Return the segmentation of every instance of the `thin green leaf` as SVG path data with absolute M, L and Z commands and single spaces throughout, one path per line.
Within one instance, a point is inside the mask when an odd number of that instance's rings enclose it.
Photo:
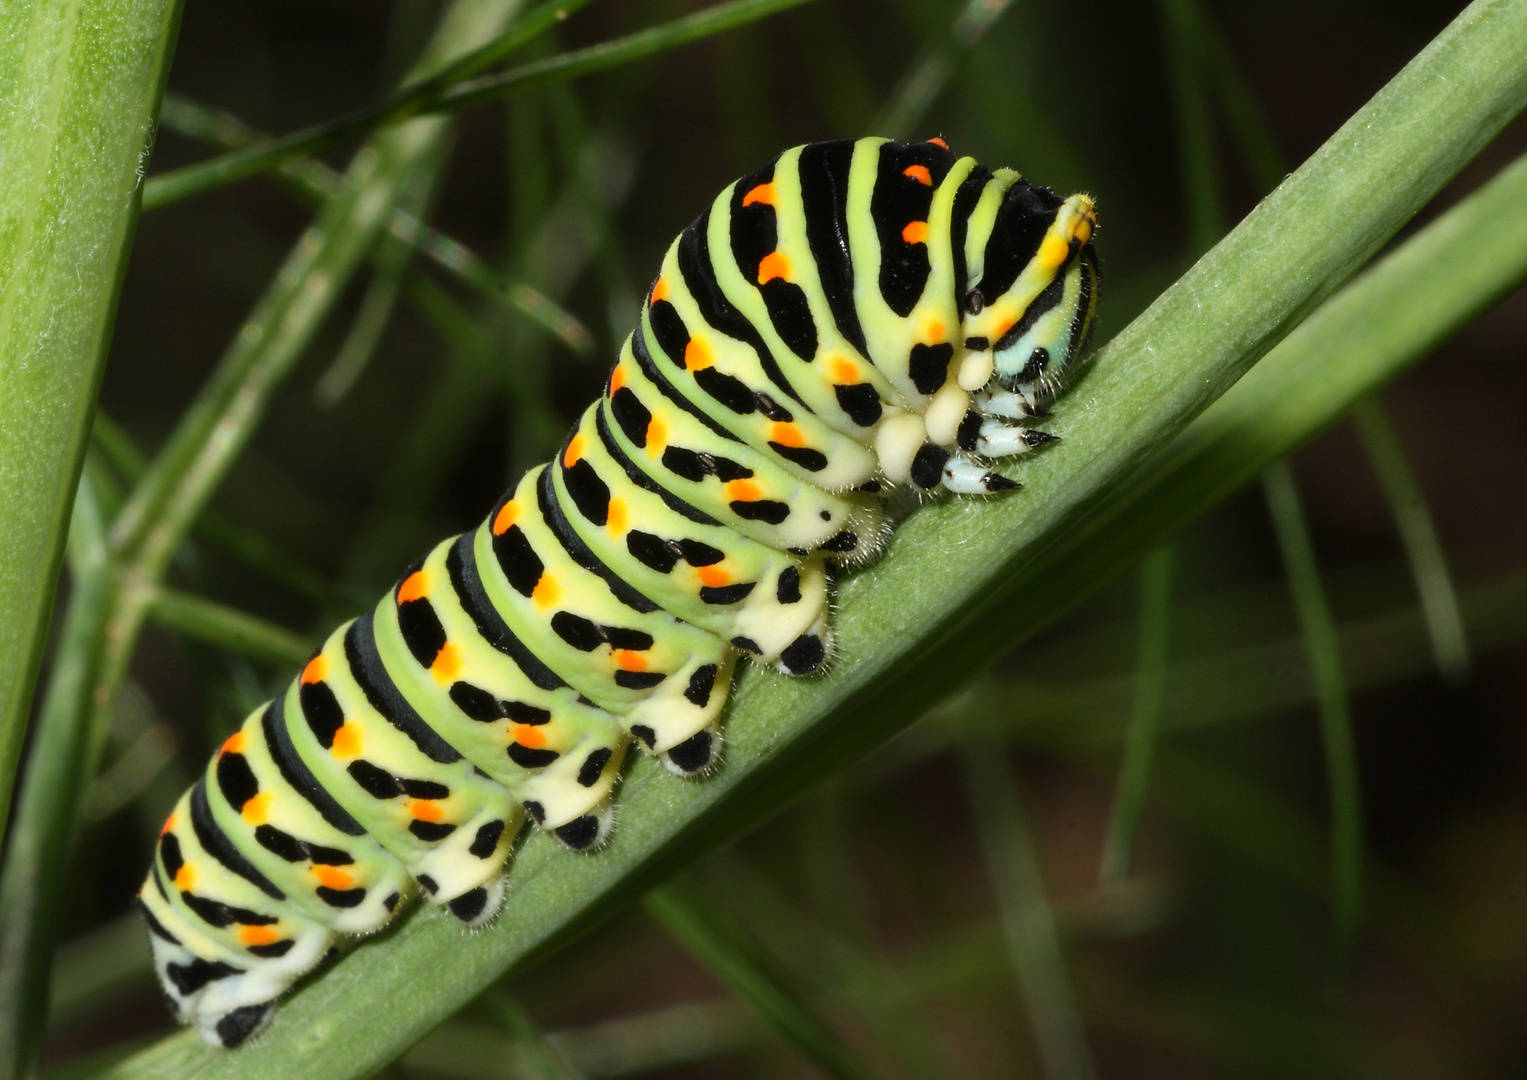
M 368 1076 L 503 974 L 617 910 L 675 870 L 760 821 L 794 794 L 884 740 L 989 662 L 1340 415 L 1344 409 L 1520 281 L 1527 268 L 1527 161 L 1420 232 L 1320 316 L 1304 317 L 1377 249 L 1527 102 L 1527 1 L 1487 0 L 1473 4 L 1227 238 L 1096 356 L 1090 374 L 1054 407 L 1066 443 L 1024 465 L 1025 492 L 1012 500 L 934 502 L 902 524 L 881 561 L 841 584 L 835 606 L 838 657 L 829 677 L 795 681 L 750 668 L 740 677 L 728 715 L 726 766 L 701 783 L 678 783 L 650 758 L 635 761 L 621 783 L 621 826 L 597 856 L 575 859 L 544 835 L 529 838 L 511 866 L 508 915 L 466 941 L 449 914 L 420 907 L 384 940 L 369 943 L 287 1000 L 256 1053 L 217 1054 L 186 1033 L 165 1040 L 104 1074 L 124 1080 L 159 1075 L 235 1078 L 287 1073 L 320 1080 Z M 1289 330 L 1303 321 L 1297 334 L 1147 472 L 1140 469 Z M 1388 323 L 1366 321 L 1399 300 Z
M 1212 121 L 1200 53 L 1200 37 L 1194 16 L 1193 0 L 1158 0 L 1158 19 L 1161 29 L 1171 86 L 1190 252 L 1193 258 L 1208 250 L 1225 233 L 1226 221 Z
M 1146 799 L 1167 682 L 1173 548 L 1164 546 L 1153 551 L 1141 564 L 1141 594 L 1134 705 L 1129 718 L 1125 747 L 1103 847 L 1100 878 L 1105 885 L 1120 882 L 1127 876 L 1135 840 Z
M 153 985 L 153 968 L 141 917 L 135 911 L 119 917 L 60 947 L 53 961 L 48 1019 L 51 1026 L 88 1016 L 101 1002 L 121 997 L 125 992 L 150 991 Z
M 250 658 L 284 666 L 298 667 L 309 658 L 316 643 L 263 619 L 216 602 L 161 586 L 153 594 L 148 613 L 151 620 L 162 626 L 220 646 Z
M 489 76 L 467 79 L 557 23 L 564 12 L 589 0 L 560 0 L 540 6 L 499 40 L 429 80 L 410 85 L 395 96 L 352 115 L 298 133 L 254 145 L 153 178 L 144 185 L 143 208 L 153 209 L 329 148 L 351 138 L 421 114 L 460 111 L 536 87 L 613 68 L 749 23 L 809 0 L 736 0 L 632 35 Z
M 431 109 L 453 112 L 491 102 L 515 93 L 625 65 L 753 22 L 812 0 L 732 0 L 671 22 L 604 43 L 566 53 L 502 73 L 464 82 L 439 96 Z
M 151 146 L 154 119 L 179 19 L 177 0 L 107 0 L 82 17 L 78 5 L 17 3 L 0 6 L 0 60 L 6 107 L 0 119 L 0 446 L 0 534 L 6 555 L 0 562 L 0 835 L 5 834 L 14 781 L 63 553 L 73 491 L 79 473 L 127 256 L 138 215 L 141 174 Z
M 114 522 L 99 558 L 74 576 L 78 582 L 43 709 L 43 721 L 28 768 L 28 790 L 15 823 L 0 882 L 6 917 L 0 924 L 0 1078 L 26 1073 L 35 1054 L 47 992 L 48 961 L 64 901 L 83 790 L 98 770 L 109 719 L 145 615 L 168 564 L 270 400 L 271 395 L 366 252 L 406 178 L 431 154 L 445 130 L 443 121 L 425 119 L 394 129 L 358 155 L 350 185 L 328 203 L 317 227 L 304 234 L 283 273 L 241 333 L 225 361 Z M 455 53 L 499 32 L 517 0 L 460 0 L 445 16 L 424 62 L 437 66 Z M 88 505 L 76 498 L 75 528 L 98 515 L 93 490 Z
M 526 1066 L 523 1072 L 528 1080 L 574 1080 L 574 1075 L 563 1060 L 549 1044 L 544 1034 L 520 1004 L 496 988 L 490 988 L 479 999 L 490 1013 L 500 1022 L 515 1044 Z
M 960 750 L 972 820 L 997 905 L 1009 958 L 1023 997 L 1036 1051 L 1048 1080 L 1091 1080 L 1096 1073 L 1040 868 L 1038 853 L 1028 825 L 1005 745 L 985 735 L 970 735 Z
M 865 1080 L 870 1074 L 838 1037 L 829 1023 L 808 1003 L 791 991 L 756 948 L 699 906 L 693 898 L 671 887 L 649 892 L 643 907 L 679 944 L 825 1074 L 845 1080 Z
M 334 587 L 321 573 L 278 548 L 263 536 L 230 521 L 214 509 L 207 508 L 196 521 L 191 534 L 230 554 L 255 570 L 303 595 L 321 602 L 330 598 Z M 92 441 L 115 472 L 130 484 L 141 479 L 148 466 L 146 457 L 126 433 L 106 414 L 98 410 L 93 418 Z
M 91 465 L 87 464 L 75 497 L 67 548 L 72 590 L 60 634 L 57 654 L 28 758 L 15 821 L 0 877 L 0 909 L 6 913 L 0 936 L 0 1077 L 22 1077 L 32 1072 L 39 1051 L 51 950 L 61 916 L 61 903 L 38 903 L 38 895 L 48 884 L 47 868 L 57 868 L 74 844 L 74 809 L 84 795 L 86 778 L 95 774 L 105 742 L 105 723 L 92 721 L 91 698 L 93 675 L 105 645 L 97 632 L 113 578 L 106 531 Z
M 498 62 L 566 19 L 591 0 L 551 0 L 514 21 L 507 30 L 493 40 L 443 65 L 433 64 L 429 76 L 413 79 L 397 92 L 359 112 L 275 139 L 262 140 L 213 159 L 150 178 L 144 186 L 144 209 L 151 209 L 325 150 L 350 139 L 391 126 L 434 108 L 444 92 Z
M 581 357 L 593 350 L 593 337 L 577 318 L 528 284 L 512 281 L 497 272 L 483 258 L 456 239 L 423 222 L 402 207 L 394 206 L 387 222 L 387 234 L 399 244 L 406 245 L 482 295 L 508 305 L 537 322 Z M 164 126 L 179 133 L 222 147 L 245 147 L 266 138 L 230 113 L 211 109 L 174 94 L 166 94 L 161 120 Z M 339 192 L 346 182 L 344 176 L 317 159 L 299 158 L 285 161 L 276 168 L 291 190 L 306 202 L 316 205 Z
M 1263 477 L 1264 490 L 1309 657 L 1324 750 L 1331 815 L 1332 913 L 1335 951 L 1342 966 L 1350 959 L 1361 914 L 1362 823 L 1361 798 L 1345 675 L 1334 622 L 1326 600 L 1313 547 L 1290 466 L 1285 459 L 1271 466 Z
M 1462 682 L 1467 678 L 1470 665 L 1469 650 L 1454 586 L 1445 555 L 1421 488 L 1411 469 L 1397 431 L 1378 397 L 1367 397 L 1357 403 L 1352 413 L 1369 459 L 1373 465 L 1401 537 L 1422 604 L 1438 671 L 1449 681 Z
M 751 1013 L 726 1000 L 714 1003 L 688 1004 L 655 1010 L 587 1027 L 547 1033 L 546 1042 L 580 1077 L 611 1078 L 647 1073 L 752 1048 L 762 1041 L 764 1028 Z M 482 1024 L 449 1021 L 414 1047 L 400 1062 L 407 1070 L 463 1080 L 524 1080 L 523 1046 L 502 1032 Z
M 929 49 L 913 63 L 872 125 L 871 131 L 893 138 L 907 138 L 940 96 L 968 53 L 975 48 L 987 31 L 1012 6 L 1012 0 L 969 0 L 952 26 L 947 39 Z

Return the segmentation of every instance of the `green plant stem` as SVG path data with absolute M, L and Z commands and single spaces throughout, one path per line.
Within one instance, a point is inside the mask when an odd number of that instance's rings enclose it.
M 563 21 L 591 0 L 552 0 L 519 17 L 496 38 L 443 64 L 434 64 L 425 78 L 415 72 L 400 90 L 361 111 L 275 139 L 264 140 L 204 162 L 150 178 L 145 185 L 144 208 L 151 209 L 330 148 L 352 138 L 373 133 L 431 110 L 442 94 L 508 56 Z
M 1333 935 L 1339 964 L 1344 968 L 1351 957 L 1361 913 L 1362 815 L 1360 788 L 1346 683 L 1339 643 L 1291 467 L 1286 460 L 1273 464 L 1263 476 L 1263 486 L 1308 654 L 1324 749 L 1331 818 L 1332 902 Z
M 323 602 L 331 596 L 334 588 L 321 573 L 281 550 L 260 534 L 233 523 L 212 508 L 207 508 L 197 520 L 191 534 L 226 552 L 275 581 L 310 599 Z M 147 470 L 147 459 L 126 433 L 106 413 L 96 410 L 92 432 L 92 442 L 112 470 L 128 483 L 138 482 Z
M 1378 397 L 1366 397 L 1353 406 L 1352 415 L 1401 537 L 1422 604 L 1438 672 L 1450 682 L 1466 681 L 1470 669 L 1469 649 L 1447 560 L 1419 484 L 1412 471 L 1397 431 Z
M 627 64 L 760 19 L 809 0 L 732 0 L 686 17 L 621 38 L 518 67 L 499 74 L 467 79 L 466 74 L 481 70 L 510 51 L 496 43 L 482 51 L 497 53 L 478 65 L 476 56 L 462 59 L 463 70 L 449 72 L 426 84 L 414 84 L 397 96 L 351 116 L 151 178 L 144 187 L 144 209 L 153 209 L 317 152 L 359 135 L 421 114 L 458 111 L 500 99 L 519 92 Z M 530 39 L 518 36 L 520 27 L 534 23 L 538 32 L 555 25 L 557 9 L 569 7 L 566 3 L 544 4 L 505 37 L 515 39 L 515 49 Z
M 1172 88 L 1179 158 L 1191 256 L 1196 258 L 1215 244 L 1224 233 L 1226 218 L 1216 156 L 1214 132 L 1201 58 L 1201 36 L 1195 15 L 1194 0 L 1158 0 L 1158 15 Z
M 927 50 L 907 71 L 890 100 L 875 119 L 870 128 L 871 133 L 898 139 L 911 138 L 914 129 L 942 93 L 968 53 L 976 47 L 987 31 L 1012 6 L 1013 0 L 968 0 L 945 40 Z
M 490 988 L 480 999 L 514 1041 L 528 1067 L 526 1071 L 533 1080 L 575 1080 L 574 1074 L 549 1044 L 544 1034 L 519 1003 L 495 988 Z
M 398 243 L 414 250 L 477 292 L 500 303 L 506 303 L 545 328 L 579 356 L 590 354 L 594 347 L 593 337 L 577 318 L 532 286 L 508 279 L 493 269 L 483 258 L 456 239 L 423 222 L 400 206 L 394 206 L 387 222 L 387 233 Z M 164 126 L 186 136 L 227 148 L 248 147 L 267 138 L 230 113 L 211 109 L 172 93 L 166 94 L 161 119 Z M 305 202 L 315 205 L 338 193 L 346 182 L 343 175 L 314 158 L 295 158 L 284 162 L 276 168 L 286 186 Z
M 390 130 L 356 156 L 349 185 L 327 203 L 317 225 L 308 230 L 214 376 L 111 526 L 100 568 L 78 574 L 78 591 L 90 604 L 72 605 L 44 710 L 44 721 L 56 734 L 41 734 L 27 772 L 38 776 L 18 816 L 0 880 L 6 918 L 0 925 L 0 1058 L 3 1078 L 25 1073 L 34 1054 L 47 992 L 48 962 L 64 900 L 69 858 L 75 843 L 81 792 L 98 768 L 111 712 L 145 617 L 170 560 L 263 413 L 272 394 L 367 251 L 402 186 L 422 163 L 432 161 L 446 121 L 427 118 Z M 462 0 L 446 14 L 422 64 L 438 66 L 452 55 L 500 32 L 518 0 Z
M 690 954 L 760 1016 L 821 1071 L 840 1080 L 865 1080 L 870 1074 L 812 1006 L 793 993 L 765 959 L 757 955 L 758 950 L 699 906 L 691 897 L 671 887 L 649 892 L 643 907 Z
M 42 706 L 22 785 L 16 821 L 0 877 L 0 911 L 6 912 L 0 939 L 0 1077 L 19 1078 L 31 1073 L 39 1053 L 52 941 L 57 935 L 61 904 L 37 903 L 39 876 L 65 859 L 71 846 L 75 808 L 83 801 L 87 780 L 99 765 L 106 733 L 89 725 L 93 677 L 105 645 L 98 632 L 112 582 L 112 566 L 93 468 L 86 467 L 76 493 L 68 543 L 71 595 L 60 633 L 57 657 Z
M 109 0 L 85 10 L 81 3 L 29 3 L 19 0 L 0 7 L 0 94 L 7 104 L 0 122 L 0 448 L 0 535 L 6 556 L 0 562 L 0 836 L 6 831 L 12 791 L 60 567 L 71 505 L 138 213 L 141 175 L 151 147 L 154 119 L 179 21 L 178 0 Z
M 835 606 L 838 655 L 829 677 L 792 681 L 750 668 L 739 679 L 728 714 L 726 767 L 702 783 L 680 784 L 648 758 L 634 761 L 621 784 L 621 827 L 596 858 L 571 858 L 547 837 L 531 836 L 509 870 L 511 898 L 507 915 L 465 942 L 448 915 L 420 908 L 383 941 L 368 943 L 285 1001 L 258 1054 L 218 1055 L 198 1045 L 194 1034 L 173 1036 L 103 1073 L 124 1080 L 158 1074 L 245 1078 L 283 1072 L 317 1080 L 368 1076 L 513 966 L 530 962 L 628 903 L 673 871 L 755 824 L 807 786 L 886 739 L 1026 635 L 1031 634 L 1334 419 L 1349 406 L 1516 285 L 1527 271 L 1527 163 L 1520 163 L 1407 242 L 1368 277 L 1313 318 L 1309 312 L 1366 260 L 1527 102 L 1527 2 L 1494 0 L 1470 6 L 1228 237 L 1094 357 L 1092 370 L 1053 410 L 1065 444 L 1024 464 L 1025 492 L 1010 500 L 933 502 L 903 523 L 882 560 L 842 583 Z M 1144 466 L 1238 378 L 1236 392 L 1146 470 Z M 1243 380 L 1246 370 L 1301 321 L 1287 345 Z
M 969 735 L 963 742 L 960 755 L 974 830 L 980 842 L 987 873 L 995 898 L 1009 958 L 1022 994 L 1037 1055 L 1047 1080 L 1090 1080 L 1096 1075 L 1052 910 L 1043 881 L 1038 852 L 1024 813 L 1016 779 L 1007 758 L 1006 746 L 987 735 Z
M 1167 678 L 1173 548 L 1165 545 L 1153 551 L 1141 565 L 1140 623 L 1135 679 L 1135 698 L 1128 724 L 1126 740 L 1101 859 L 1101 879 L 1104 884 L 1120 883 L 1127 875 L 1148 790 L 1152 761 L 1158 736 Z
M 181 632 L 257 660 L 285 666 L 298 667 L 310 657 L 315 643 L 265 620 L 219 603 L 164 587 L 154 590 L 148 611 L 149 618 L 163 627 Z

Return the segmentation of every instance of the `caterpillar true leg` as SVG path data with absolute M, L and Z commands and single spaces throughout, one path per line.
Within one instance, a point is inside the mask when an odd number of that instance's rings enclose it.
M 1092 205 L 953 155 L 940 139 L 914 145 L 863 138 L 792 148 L 730 186 L 672 243 L 599 399 L 582 414 L 553 460 L 522 477 L 474 530 L 440 544 L 407 570 L 377 606 L 333 633 L 284 693 L 229 738 L 165 824 L 140 900 L 149 925 L 156 969 L 178 1013 L 211 1043 L 235 1047 L 270 1020 L 273 1000 L 329 952 L 336 935 L 375 932 L 417 891 L 471 927 L 491 921 L 506 897 L 505 861 L 525 820 L 579 852 L 599 848 L 612 833 L 618 772 L 633 743 L 680 775 L 704 774 L 717 762 L 733 668 L 739 655 L 797 677 L 821 671 L 833 656 L 829 573 L 873 558 L 888 535 L 887 486 L 988 495 L 1018 486 L 980 460 L 1023 453 L 1056 437 L 1008 422 L 1041 417 L 1085 343 L 1097 307 Z

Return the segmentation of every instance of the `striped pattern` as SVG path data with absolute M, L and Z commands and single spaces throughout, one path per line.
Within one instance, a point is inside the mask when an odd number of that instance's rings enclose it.
M 367 934 L 383 926 L 415 885 L 470 926 L 491 918 L 502 900 L 502 864 L 526 817 L 576 850 L 600 844 L 610 828 L 610 795 L 628 745 L 636 741 L 682 775 L 707 769 L 720 743 L 716 725 L 739 653 L 793 675 L 816 671 L 831 655 L 827 599 L 830 566 L 873 557 L 889 530 L 883 495 L 892 484 L 979 494 L 1016 486 L 985 463 L 1054 439 L 1022 422 L 1041 413 L 1085 340 L 1097 304 L 1092 202 L 1083 195 L 1062 199 L 1007 170 L 989 171 L 943 146 L 858 139 L 794 148 L 728 187 L 674 242 L 601 396 L 579 419 L 553 461 L 528 473 L 473 532 L 438 544 L 372 611 L 335 631 L 287 690 L 228 739 L 167 821 L 141 897 L 161 978 L 179 1013 L 215 1045 L 236 1046 L 269 1020 L 275 998 L 330 951 L 336 934 Z

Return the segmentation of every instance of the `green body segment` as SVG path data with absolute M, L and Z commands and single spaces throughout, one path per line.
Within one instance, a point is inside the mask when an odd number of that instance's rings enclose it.
M 503 863 L 527 818 L 576 850 L 599 846 L 611 829 L 611 799 L 628 746 L 638 742 L 680 775 L 703 774 L 718 757 L 719 719 L 739 654 L 796 676 L 818 671 L 830 658 L 829 568 L 873 557 L 890 531 L 884 495 L 893 484 L 983 494 L 1016 486 L 985 463 L 1051 438 L 1021 427 L 1082 347 L 1096 302 L 1090 199 L 1066 198 L 952 155 L 940 141 L 913 145 L 863 139 L 796 147 L 730 186 L 674 241 L 601 397 L 585 411 L 552 462 L 529 471 L 474 531 L 435 546 L 371 611 L 335 631 L 280 698 L 258 711 L 222 746 L 167 822 L 141 896 L 160 978 L 179 1014 L 214 1045 L 236 1046 L 269 1021 L 275 998 L 331 950 L 336 935 L 375 932 L 417 888 L 469 926 L 493 917 L 503 897 Z

